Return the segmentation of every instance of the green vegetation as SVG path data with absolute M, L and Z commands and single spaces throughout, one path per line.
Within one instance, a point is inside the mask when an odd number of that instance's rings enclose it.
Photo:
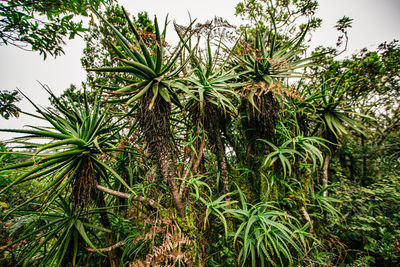
M 29 115 L 42 120 L 45 126 L 30 126 L 24 129 L 0 129 L 19 134 L 12 144 L 0 144 L 1 263 L 5 266 L 393 266 L 400 264 L 400 116 L 399 41 L 385 42 L 375 52 L 366 50 L 340 61 L 338 57 L 352 20 L 346 16 L 338 21 L 339 40 L 336 48 L 319 47 L 308 56 L 305 39 L 322 21 L 314 16 L 317 1 L 253 1 L 240 2 L 235 9 L 238 14 L 250 22 L 237 28 L 220 18 L 202 24 L 192 20 L 186 26 L 173 24 L 179 41 L 173 45 L 167 43 L 166 37 L 169 20 L 150 19 L 146 12 L 133 16 L 113 1 L 98 1 L 91 7 L 84 1 L 66 1 L 72 5 L 44 6 L 45 0 L 30 6 L 26 1 L 8 1 L 0 6 L 14 16 L 17 11 L 10 8 L 12 2 L 24 4 L 17 12 L 45 12 L 53 26 L 60 22 L 60 15 L 70 11 L 75 15 L 93 15 L 85 37 L 87 43 L 81 63 L 88 71 L 87 81 L 82 84 L 82 90 L 73 85 L 58 97 L 43 85 L 50 98 L 52 106 L 44 109 L 31 102 L 37 112 Z M 1 115 L 6 119 L 21 112 L 14 102 L 19 99 L 17 93 L 5 92 L 0 100 Z M 59 42 L 50 47 L 44 39 L 41 48 L 32 47 L 42 53 L 59 54 Z M 99 2 L 110 4 L 100 9 Z M 48 37 L 36 35 L 35 40 Z
M 62 45 L 64 44 L 63 38 L 67 37 L 71 39 L 78 35 L 82 34 L 86 30 L 82 25 L 82 21 L 77 22 L 73 20 L 74 16 L 80 16 L 78 15 L 88 16 L 89 7 L 94 8 L 98 8 L 101 3 L 109 3 L 113 0 L 96 0 L 92 1 L 82 0 L 70 0 L 66 1 L 54 0 L 39 0 L 35 1 L 29 0 L 10 0 L 0 2 L 0 44 L 13 45 L 25 49 L 29 49 L 40 52 L 46 58 L 47 54 L 57 56 L 63 53 Z

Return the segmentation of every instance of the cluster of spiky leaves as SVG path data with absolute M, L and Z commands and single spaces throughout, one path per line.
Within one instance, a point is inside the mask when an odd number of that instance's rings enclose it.
M 238 239 L 242 239 L 243 245 L 240 250 L 239 259 L 243 266 L 247 263 L 251 262 L 251 266 L 264 266 L 268 263 L 272 265 L 278 264 L 282 265 L 293 265 L 293 260 L 291 250 L 293 249 L 302 254 L 302 248 L 300 248 L 306 235 L 305 229 L 296 228 L 296 218 L 285 213 L 277 209 L 273 203 L 269 203 L 265 201 L 268 197 L 267 195 L 264 201 L 257 204 L 249 207 L 243 194 L 239 189 L 240 201 L 242 207 L 226 211 L 239 220 L 240 224 L 234 235 L 234 243 Z
M 177 89 L 187 90 L 180 82 L 176 80 L 177 76 L 188 62 L 182 62 L 178 68 L 175 63 L 176 63 L 184 46 L 177 47 L 171 54 L 168 59 L 165 51 L 165 40 L 167 20 L 165 22 L 165 27 L 162 33 L 160 31 L 157 19 L 155 17 L 155 36 L 151 36 L 152 40 L 151 45 L 147 45 L 143 37 L 138 31 L 124 9 L 124 14 L 130 29 L 135 37 L 135 40 L 128 40 L 112 25 L 106 21 L 104 21 L 118 37 L 119 44 L 112 44 L 115 52 L 118 56 L 119 66 L 115 67 L 106 67 L 91 69 L 91 71 L 121 73 L 126 73 L 131 75 L 131 84 L 121 88 L 114 88 L 112 94 L 116 95 L 121 102 L 128 105 L 138 100 L 148 92 L 151 92 L 153 96 L 149 108 L 152 108 L 158 96 L 162 97 L 166 102 L 173 102 L 179 105 L 179 100 L 175 91 Z
M 82 210 L 76 210 L 72 203 L 60 196 L 55 202 L 55 206 L 52 211 L 42 212 L 18 212 L 19 217 L 13 220 L 13 224 L 10 228 L 10 235 L 20 237 L 1 249 L 3 251 L 18 245 L 20 241 L 31 240 L 22 250 L 14 250 L 19 255 L 20 262 L 25 266 L 29 266 L 33 257 L 37 257 L 38 253 L 42 253 L 44 257 L 40 259 L 40 266 L 62 266 L 68 264 L 75 266 L 80 262 L 79 254 L 82 258 L 84 251 L 81 243 L 83 242 L 93 249 L 97 250 L 93 240 L 96 236 L 95 231 L 107 232 L 111 232 L 111 230 L 90 223 L 87 216 L 95 216 L 102 212 L 100 209 L 92 209 L 86 212 Z
M 23 154 L 32 156 L 32 160 L 5 166 L 0 170 L 26 169 L 13 179 L 14 180 L 0 191 L 3 192 L 17 184 L 40 178 L 48 179 L 46 187 L 13 210 L 27 204 L 43 194 L 47 194 L 48 205 L 61 194 L 65 193 L 67 187 L 73 184 L 73 193 L 72 198 L 76 206 L 86 206 L 92 197 L 93 191 L 100 178 L 106 175 L 108 167 L 100 161 L 99 157 L 114 150 L 116 135 L 123 126 L 120 122 L 113 122 L 111 118 L 107 116 L 106 110 L 101 110 L 101 101 L 97 97 L 91 105 L 85 98 L 83 103 L 70 102 L 68 107 L 59 101 L 48 89 L 44 87 L 55 101 L 55 110 L 43 109 L 32 103 L 36 108 L 39 115 L 31 115 L 42 119 L 49 124 L 51 128 L 32 126 L 26 130 L 0 129 L 4 131 L 25 134 L 17 139 L 24 149 L 32 149 L 36 152 L 31 153 L 21 152 Z M 47 140 L 49 143 L 32 143 L 36 139 Z M 121 179 L 122 183 L 126 183 Z
M 182 80 L 187 82 L 192 94 L 188 96 L 186 107 L 194 113 L 201 114 L 209 114 L 204 109 L 205 103 L 210 103 L 220 108 L 223 112 L 227 112 L 233 115 L 237 113 L 235 103 L 238 99 L 238 96 L 234 89 L 243 85 L 240 83 L 235 83 L 236 78 L 235 68 L 224 70 L 229 60 L 228 56 L 222 63 L 218 61 L 221 56 L 221 45 L 219 44 L 214 54 L 212 53 L 210 41 L 209 37 L 207 37 L 205 55 L 203 56 L 198 52 L 193 54 L 192 59 L 192 74 Z M 192 54 L 194 49 L 193 49 L 188 44 L 186 47 Z M 206 62 L 202 61 L 201 58 L 206 58 Z

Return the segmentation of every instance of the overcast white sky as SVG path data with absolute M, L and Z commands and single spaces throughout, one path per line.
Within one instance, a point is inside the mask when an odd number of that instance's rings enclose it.
M 35 102 L 44 106 L 48 105 L 47 95 L 37 81 L 47 85 L 58 95 L 72 83 L 79 85 L 85 78 L 85 71 L 80 64 L 84 43 L 82 39 L 78 38 L 67 42 L 64 49 L 66 54 L 55 59 L 49 57 L 45 62 L 38 52 L 27 52 L 11 46 L 0 46 L 0 90 L 12 90 L 19 88 Z M 354 53 L 364 47 L 373 50 L 382 42 L 400 38 L 400 0 L 320 0 L 317 16 L 323 19 L 322 28 L 313 33 L 312 45 L 334 46 L 338 35 L 337 31 L 333 28 L 337 20 L 345 15 L 353 19 L 353 27 L 349 31 L 349 43 L 347 55 Z M 151 0 L 147 1 L 119 0 L 120 4 L 126 7 L 129 12 L 135 14 L 140 11 L 147 11 L 151 18 L 155 15 L 163 19 L 168 12 L 170 20 L 175 20 L 181 24 L 186 24 L 188 20 L 188 12 L 201 23 L 216 16 L 224 18 L 234 25 L 240 24 L 241 20 L 233 15 L 236 4 L 240 1 L 234 0 L 197 0 L 193 1 L 183 0 Z M 20 128 L 24 125 L 38 123 L 22 115 L 19 119 L 13 119 L 5 120 L 0 117 L 0 128 Z M 20 107 L 29 112 L 35 111 L 26 100 L 19 102 Z M 8 139 L 11 135 L 0 132 L 0 142 Z

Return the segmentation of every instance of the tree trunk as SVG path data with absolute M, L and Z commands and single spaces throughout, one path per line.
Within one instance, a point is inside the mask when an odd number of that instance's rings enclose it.
M 170 121 L 171 105 L 165 101 L 162 97 L 157 97 L 152 108 L 150 108 L 150 104 L 152 101 L 153 94 L 149 91 L 143 98 L 138 110 L 138 118 L 142 132 L 149 147 L 150 152 L 156 160 L 160 170 L 161 175 L 164 181 L 168 186 L 173 200 L 174 206 L 183 221 L 185 218 L 185 210 L 182 196 L 179 192 L 176 178 L 178 178 L 173 158 L 172 147 L 170 140 Z
M 158 148 L 153 148 L 153 150 L 157 150 L 157 154 L 158 163 L 162 177 L 169 187 L 175 207 L 180 217 L 184 220 L 185 218 L 185 211 L 184 204 L 182 200 L 182 196 L 179 194 L 179 190 L 176 181 L 177 176 L 175 168 L 174 163 L 170 150 L 166 149 L 166 146 L 161 144 L 156 147 Z
M 330 160 L 330 156 L 331 157 L 329 152 L 327 152 L 327 153 L 324 160 L 323 173 L 323 184 L 322 184 L 324 188 L 328 186 L 328 172 Z M 323 196 L 326 197 L 328 196 L 328 192 L 326 189 L 323 193 Z

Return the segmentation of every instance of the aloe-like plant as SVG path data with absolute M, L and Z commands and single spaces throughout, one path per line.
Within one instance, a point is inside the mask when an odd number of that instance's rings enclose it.
M 124 73 L 130 76 L 128 85 L 111 90 L 111 95 L 117 96 L 116 101 L 129 105 L 137 102 L 137 118 L 145 139 L 149 147 L 150 152 L 158 164 L 163 180 L 168 186 L 176 209 L 180 217 L 185 218 L 185 205 L 182 196 L 179 192 L 176 178 L 178 177 L 171 150 L 170 133 L 170 125 L 171 103 L 180 106 L 178 91 L 183 91 L 189 94 L 191 93 L 177 78 L 191 58 L 189 57 L 183 62 L 177 62 L 185 45 L 185 41 L 177 46 L 175 50 L 168 56 L 165 41 L 167 18 L 163 32 L 160 32 L 157 17 L 154 21 L 155 34 L 150 37 L 150 41 L 145 42 L 144 37 L 131 20 L 127 12 L 123 9 L 126 21 L 134 37 L 130 39 L 124 36 L 112 25 L 96 13 L 112 31 L 116 35 L 119 45 L 113 44 L 115 52 L 118 56 L 119 66 L 88 69 L 92 71 L 118 73 Z M 189 35 L 186 40 L 190 39 Z
M 372 119 L 365 115 L 354 111 L 354 108 L 346 98 L 346 92 L 353 85 L 344 81 L 347 73 L 343 73 L 340 77 L 326 80 L 324 76 L 321 76 L 321 81 L 315 90 L 306 90 L 309 94 L 308 100 L 310 103 L 305 105 L 309 110 L 311 107 L 310 118 L 318 122 L 314 130 L 314 133 L 321 129 L 322 133 L 322 137 L 330 142 L 329 146 L 330 150 L 326 152 L 324 161 L 323 176 L 323 186 L 328 187 L 328 169 L 332 152 L 336 151 L 335 146 L 339 140 L 340 136 L 348 133 L 347 127 L 359 133 L 365 135 L 365 128 L 358 120 L 359 118 Z M 326 197 L 329 191 L 325 190 L 323 195 Z
M 272 148 L 272 152 L 268 153 L 265 158 L 263 164 L 262 168 L 268 168 L 272 166 L 276 161 L 280 162 L 283 169 L 284 178 L 287 175 L 291 175 L 293 165 L 297 155 L 299 158 L 305 162 L 311 160 L 314 172 L 317 165 L 322 166 L 323 162 L 323 156 L 321 151 L 318 147 L 327 147 L 324 143 L 324 139 L 317 137 L 305 137 L 301 135 L 295 137 L 288 140 L 278 147 L 272 143 L 262 139 L 259 140 L 267 144 Z
M 303 235 L 307 235 L 304 229 L 297 226 L 298 222 L 294 217 L 281 211 L 272 204 L 266 201 L 267 197 L 261 202 L 254 205 L 248 204 L 244 195 L 238 187 L 241 206 L 225 210 L 224 213 L 227 213 L 239 220 L 240 224 L 236 231 L 230 235 L 234 237 L 234 243 L 239 243 L 240 251 L 238 262 L 243 266 L 265 266 L 270 264 L 274 266 L 292 266 L 295 253 L 302 255 L 305 240 Z
M 191 115 L 193 124 L 197 125 L 200 121 L 207 135 L 210 146 L 217 159 L 218 166 L 225 193 L 229 193 L 229 184 L 228 165 L 224 156 L 225 148 L 221 134 L 227 131 L 227 125 L 231 119 L 230 115 L 237 115 L 236 104 L 240 98 L 234 90 L 243 84 L 235 82 L 236 76 L 234 68 L 226 70 L 227 64 L 229 60 L 229 56 L 220 63 L 221 44 L 219 43 L 213 54 L 209 35 L 206 42 L 206 50 L 203 56 L 200 51 L 193 53 L 196 49 L 192 49 L 187 43 L 186 47 L 192 55 L 192 73 L 183 79 L 188 84 L 188 88 L 193 93 L 186 97 L 187 99 L 186 107 Z
M 34 264 L 38 266 L 64 266 L 68 263 L 75 267 L 78 262 L 78 256 L 87 246 L 98 252 L 94 239 L 98 240 L 99 233 L 106 233 L 112 231 L 88 221 L 88 215 L 93 217 L 103 212 L 102 210 L 92 209 L 86 211 L 74 209 L 73 203 L 60 196 L 52 205 L 52 210 L 47 212 L 18 212 L 19 216 L 11 221 L 10 234 L 15 237 L 14 241 L 2 248 L 0 252 L 13 249 L 13 254 L 17 256 L 19 263 L 23 266 L 28 266 Z M 25 245 L 20 245 L 15 248 L 14 245 L 21 243 Z
M 317 210 L 317 214 L 313 214 L 316 216 L 323 216 L 329 213 L 330 214 L 334 217 L 340 219 L 338 218 L 343 218 L 343 216 L 337 208 L 335 208 L 334 204 L 341 203 L 343 202 L 339 199 L 335 198 L 326 196 L 324 196 L 324 192 L 330 188 L 336 187 L 339 185 L 332 184 L 326 187 L 319 187 L 319 189 L 317 193 L 312 187 L 311 190 L 311 196 L 312 206 Z
M 226 211 L 226 208 L 231 206 L 231 205 L 235 202 L 223 200 L 229 196 L 227 195 L 231 195 L 235 192 L 231 192 L 223 195 L 214 200 L 212 200 L 212 195 L 205 195 L 205 198 L 201 197 L 199 197 L 200 202 L 202 202 L 206 207 L 205 215 L 204 220 L 204 230 L 206 229 L 207 225 L 208 222 L 209 224 L 209 216 L 212 214 L 218 218 L 222 223 L 224 227 L 225 233 L 227 236 L 228 232 L 228 225 L 227 220 L 225 215 Z
M 300 58 L 300 54 L 303 52 L 302 43 L 308 30 L 307 26 L 298 36 L 288 41 L 281 39 L 279 40 L 275 30 L 268 31 L 267 29 L 264 33 L 257 31 L 252 42 L 250 38 L 245 38 L 245 41 L 243 45 L 239 47 L 239 51 L 243 55 L 237 58 L 243 69 L 245 75 L 253 78 L 256 82 L 263 81 L 268 84 L 278 79 L 303 76 L 297 71 L 310 65 L 312 59 L 318 55 L 312 57 Z M 247 43 L 247 49 L 245 46 Z
M 97 97 L 91 105 L 85 97 L 83 103 L 76 103 L 70 99 L 68 108 L 57 99 L 50 90 L 46 89 L 55 103 L 55 110 L 44 109 L 31 102 L 36 108 L 39 115 L 31 115 L 43 120 L 48 123 L 51 127 L 42 127 L 32 126 L 28 129 L 15 130 L 11 129 L 0 129 L 0 131 L 5 131 L 23 134 L 23 136 L 16 138 L 16 142 L 22 144 L 22 147 L 36 151 L 31 153 L 25 152 L 10 152 L 16 154 L 20 153 L 32 157 L 24 162 L 7 165 L 1 168 L 0 171 L 11 170 L 20 170 L 10 183 L 1 189 L 0 193 L 3 193 L 14 185 L 36 179 L 42 179 L 46 181 L 45 186 L 36 194 L 8 212 L 10 213 L 27 204 L 42 195 L 47 194 L 45 201 L 46 206 L 50 205 L 56 198 L 62 194 L 66 195 L 71 187 L 71 197 L 74 207 L 86 207 L 90 201 L 102 176 L 106 177 L 108 172 L 112 173 L 120 182 L 129 187 L 126 183 L 117 173 L 101 160 L 100 156 L 115 150 L 115 141 L 116 135 L 123 125 L 118 122 L 113 123 L 112 118 L 108 117 L 105 111 L 101 109 L 101 101 Z M 31 141 L 39 138 L 48 142 L 36 144 Z
M 18 170 L 11 182 L 0 191 L 2 193 L 17 184 L 37 179 L 42 181 L 43 187 L 28 198 L 22 203 L 8 210 L 6 216 L 14 212 L 23 206 L 43 196 L 42 213 L 52 207 L 52 203 L 59 197 L 64 196 L 71 201 L 73 214 L 87 210 L 93 202 L 101 208 L 106 205 L 102 193 L 97 190 L 102 178 L 109 184 L 109 173 L 129 190 L 134 193 L 127 183 L 104 160 L 105 156 L 110 155 L 110 152 L 118 151 L 117 145 L 118 133 L 126 125 L 122 124 L 123 119 L 115 121 L 112 117 L 108 115 L 98 95 L 89 103 L 85 91 L 82 102 L 70 99 L 66 102 L 62 102 L 44 86 L 53 101 L 54 109 L 43 109 L 32 103 L 36 108 L 38 115 L 31 115 L 45 121 L 49 126 L 39 127 L 30 125 L 30 129 L 16 130 L 1 129 L 1 131 L 8 131 L 24 135 L 16 138 L 16 142 L 21 144 L 25 151 L 33 150 L 35 152 L 11 152 L 16 154 L 20 153 L 32 158 L 23 162 L 8 165 L 0 169 L 0 171 L 9 170 Z M 100 221 L 104 228 L 110 228 L 110 220 L 103 209 Z M 112 233 L 106 233 L 107 245 L 112 245 L 113 241 Z M 33 257 L 37 251 L 35 252 L 28 252 L 22 256 L 28 258 Z M 47 142 L 36 143 L 32 141 L 38 138 Z M 57 251 L 57 255 L 63 256 L 65 252 Z M 110 251 L 110 262 L 115 261 Z M 70 239 L 69 232 L 64 238 Z
M 324 138 L 332 142 L 336 142 L 341 135 L 349 133 L 345 128 L 348 127 L 364 135 L 365 127 L 355 118 L 360 117 L 368 118 L 368 116 L 355 112 L 353 106 L 350 105 L 350 101 L 347 101 L 346 96 L 346 92 L 352 85 L 343 81 L 347 74 L 346 72 L 339 77 L 327 80 L 322 75 L 321 82 L 315 90 L 317 93 L 317 97 L 312 98 L 312 104 L 315 110 L 314 119 L 322 125 L 324 133 Z
M 276 29 L 262 33 L 257 31 L 253 39 L 247 38 L 236 48 L 238 52 L 236 57 L 237 63 L 241 66 L 240 71 L 240 76 L 244 81 L 248 82 L 248 86 L 243 87 L 242 93 L 242 105 L 241 109 L 248 117 L 242 120 L 247 132 L 247 139 L 254 142 L 256 138 L 260 138 L 273 141 L 275 134 L 275 128 L 278 117 L 279 106 L 274 95 L 290 95 L 294 94 L 291 89 L 286 87 L 282 82 L 285 78 L 302 77 L 297 71 L 310 65 L 313 57 L 300 57 L 303 51 L 302 44 L 308 29 L 307 27 L 300 35 L 293 39 L 288 41 L 280 40 L 276 33 Z
M 204 106 L 208 103 L 212 104 L 225 113 L 227 112 L 234 115 L 237 114 L 235 103 L 239 98 L 238 94 L 234 90 L 234 89 L 243 85 L 242 83 L 235 83 L 237 76 L 234 68 L 227 69 L 227 64 L 229 60 L 229 55 L 220 63 L 221 52 L 222 53 L 220 43 L 216 48 L 213 54 L 210 41 L 210 37 L 207 37 L 205 55 L 200 55 L 200 51 L 193 53 L 196 49 L 192 49 L 188 44 L 186 47 L 192 55 L 192 74 L 182 79 L 190 84 L 188 86 L 192 93 L 193 94 L 188 95 L 187 104 L 188 109 L 194 109 L 198 112 L 200 116 L 206 116 L 210 113 L 204 110 Z M 184 41 L 182 36 L 180 40 Z M 203 58 L 207 59 L 204 62 Z M 198 105 L 198 108 L 193 107 Z
M 115 53 L 118 55 L 118 66 L 109 66 L 97 68 L 88 68 L 89 71 L 117 73 L 125 73 L 131 77 L 125 80 L 130 83 L 120 88 L 111 88 L 104 85 L 104 87 L 110 90 L 110 94 L 116 96 L 116 100 L 127 105 L 134 103 L 139 100 L 151 96 L 148 103 L 144 100 L 148 105 L 145 107 L 150 110 L 158 103 L 157 98 L 160 97 L 167 103 L 171 102 L 180 105 L 176 90 L 182 90 L 189 92 L 183 84 L 177 79 L 179 74 L 189 61 L 190 57 L 180 64 L 176 64 L 185 45 L 184 44 L 191 37 L 187 37 L 183 44 L 177 46 L 175 50 L 168 54 L 165 41 L 166 29 L 168 22 L 166 17 L 163 31 L 161 33 L 156 16 L 154 20 L 155 34 L 150 36 L 150 40 L 145 41 L 145 38 L 132 21 L 126 11 L 123 9 L 126 21 L 132 33 L 133 38 L 126 37 L 117 29 L 94 10 L 97 15 L 111 30 L 116 35 L 116 39 L 120 42 L 117 44 L 111 43 Z

